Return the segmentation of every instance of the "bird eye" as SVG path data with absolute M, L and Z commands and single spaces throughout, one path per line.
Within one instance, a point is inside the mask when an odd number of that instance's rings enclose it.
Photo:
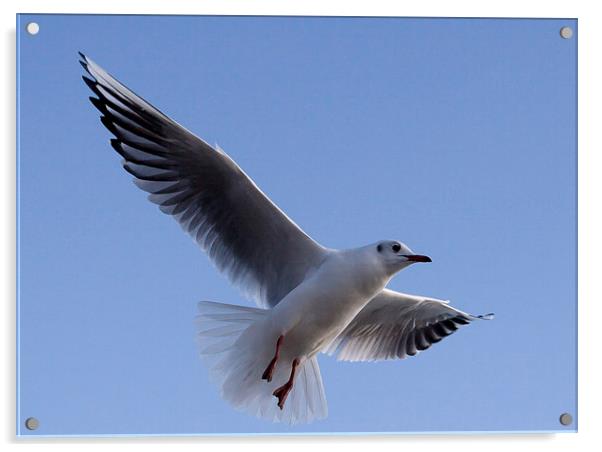
M 401 249 L 401 245 L 398 243 L 394 243 L 392 246 L 392 248 L 393 252 L 398 253 Z

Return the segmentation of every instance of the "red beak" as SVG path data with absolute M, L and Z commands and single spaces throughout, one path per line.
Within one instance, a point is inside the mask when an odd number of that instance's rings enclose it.
M 424 255 L 420 255 L 414 254 L 416 255 L 403 255 L 403 257 L 406 257 L 408 261 L 415 262 L 432 262 L 432 259 L 429 257 Z

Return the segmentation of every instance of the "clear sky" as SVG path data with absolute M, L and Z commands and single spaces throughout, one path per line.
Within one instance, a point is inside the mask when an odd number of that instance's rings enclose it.
M 576 39 L 562 40 L 559 28 L 578 25 L 575 20 L 501 20 L 80 16 L 24 16 L 18 22 L 19 58 L 19 364 L 18 425 L 31 415 L 39 419 L 41 427 L 32 434 L 145 434 L 351 432 L 562 430 L 557 418 L 564 412 L 576 413 Z M 302 426 L 272 424 L 235 411 L 221 400 L 196 352 L 194 318 L 199 299 L 250 305 L 212 266 L 207 258 L 171 218 L 161 213 L 131 182 L 108 143 L 110 136 L 90 103 L 76 54 L 80 50 L 167 114 L 209 142 L 219 144 L 291 218 L 322 245 L 346 249 L 386 238 L 398 239 L 434 260 L 401 272 L 390 284 L 392 289 L 451 300 L 455 307 L 474 313 L 496 312 L 495 321 L 473 323 L 412 359 L 377 363 L 343 363 L 322 354 L 319 359 L 329 407 L 329 418 Z M 27 36 L 23 26 L 34 19 L 41 26 L 38 36 Z

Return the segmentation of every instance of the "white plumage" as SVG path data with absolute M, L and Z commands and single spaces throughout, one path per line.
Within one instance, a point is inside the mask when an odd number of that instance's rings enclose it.
M 83 80 L 97 96 L 90 101 L 101 111 L 103 124 L 113 133 L 112 146 L 124 158 L 123 167 L 134 177 L 134 181 L 164 213 L 172 215 L 193 238 L 231 282 L 256 301 L 260 309 L 210 302 L 199 302 L 198 335 L 200 354 L 211 370 L 212 379 L 219 385 L 223 397 L 235 407 L 266 419 L 291 423 L 308 422 L 327 416 L 327 405 L 317 359 L 318 352 L 334 354 L 341 360 L 362 361 L 403 358 L 416 354 L 473 320 L 491 316 L 474 316 L 455 309 L 440 300 L 402 294 L 384 288 L 398 271 L 416 262 L 430 262 L 430 258 L 415 254 L 403 243 L 387 240 L 351 250 L 336 250 L 323 247 L 307 235 L 271 201 L 223 150 L 211 146 L 175 122 L 128 89 L 87 57 L 80 53 L 83 67 L 91 77 Z

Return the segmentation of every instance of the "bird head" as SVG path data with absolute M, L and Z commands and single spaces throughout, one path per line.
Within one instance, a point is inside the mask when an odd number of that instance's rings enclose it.
M 383 264 L 387 272 L 392 275 L 397 272 L 417 262 L 432 262 L 431 258 L 425 255 L 416 254 L 408 247 L 404 244 L 398 241 L 388 240 L 384 240 L 375 244 L 373 248 L 377 257 Z

